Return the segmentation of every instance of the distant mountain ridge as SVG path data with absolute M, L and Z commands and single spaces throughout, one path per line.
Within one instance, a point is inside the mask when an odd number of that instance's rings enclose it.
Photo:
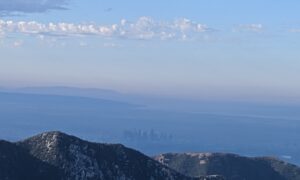
M 252 180 L 298 180 L 300 176 L 300 171 L 298 167 L 270 158 L 251 158 L 241 157 L 237 155 L 229 154 L 195 153 L 173 154 L 164 154 L 151 158 L 135 150 L 131 149 L 119 144 L 109 144 L 93 143 L 56 131 L 43 133 L 19 142 L 13 143 L 5 141 L 0 141 L 0 180 L 95 180 L 197 180 L 239 180 L 243 179 Z
M 103 98 L 112 100 L 119 99 L 123 96 L 124 96 L 122 93 L 115 91 L 107 89 L 89 88 L 66 87 L 64 86 L 51 86 L 49 87 L 33 87 L 13 88 L 0 88 L 0 91 L 4 92 L 17 93 L 37 94 L 46 95 L 56 95 L 69 96 L 73 96 L 86 97 L 103 99 Z

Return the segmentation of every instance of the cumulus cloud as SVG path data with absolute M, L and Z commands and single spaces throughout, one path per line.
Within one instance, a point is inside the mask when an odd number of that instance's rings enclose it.
M 236 29 L 235 27 L 235 31 L 240 32 L 253 32 L 257 33 L 262 32 L 264 27 L 263 26 L 262 24 L 241 24 L 243 25 L 239 25 Z
M 1 14 L 6 14 L 17 13 L 21 12 L 22 13 L 29 13 L 44 12 L 48 10 L 55 9 L 64 9 L 64 7 L 68 2 L 68 0 L 0 0 L 0 10 Z
M 41 23 L 34 21 L 8 21 L 0 20 L 0 34 L 4 35 L 9 34 L 18 33 L 30 35 L 45 36 L 96 36 L 110 38 L 116 38 L 137 39 L 144 40 L 157 39 L 164 40 L 171 39 L 184 40 L 189 39 L 193 39 L 197 38 L 200 34 L 211 30 L 207 26 L 190 20 L 185 18 L 177 19 L 173 21 L 168 22 L 160 21 L 156 21 L 149 17 L 139 17 L 136 21 L 132 22 L 124 19 L 116 24 L 105 25 L 89 24 L 78 24 L 61 22 L 57 23 Z

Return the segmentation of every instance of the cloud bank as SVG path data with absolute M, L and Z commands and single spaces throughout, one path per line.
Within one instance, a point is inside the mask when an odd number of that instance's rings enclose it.
M 141 17 L 133 22 L 124 19 L 119 22 L 120 23 L 108 25 L 86 24 L 78 24 L 61 22 L 57 23 L 49 23 L 45 24 L 34 21 L 8 21 L 0 20 L 0 34 L 3 36 L 14 33 L 30 35 L 58 36 L 97 36 L 107 38 L 119 38 L 134 39 L 145 40 L 158 39 L 162 40 L 173 39 L 181 40 L 194 39 L 198 37 L 202 33 L 210 31 L 210 29 L 205 25 L 192 21 L 188 19 L 184 18 L 177 19 L 169 22 L 157 21 L 149 17 Z
M 67 4 L 68 0 L 0 0 L 0 11 L 2 15 L 8 14 L 7 15 L 14 13 L 29 13 L 44 12 L 53 9 L 64 9 L 64 6 Z

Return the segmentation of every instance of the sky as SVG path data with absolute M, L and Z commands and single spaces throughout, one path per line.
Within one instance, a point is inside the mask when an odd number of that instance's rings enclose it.
M 83 0 L 0 0 L 0 87 L 48 86 L 68 86 L 101 88 L 116 90 L 121 92 L 160 95 L 179 97 L 198 98 L 209 97 L 214 98 L 277 99 L 300 99 L 300 86 L 298 82 L 300 75 L 300 16 L 299 12 L 300 2 L 296 0 L 275 1 L 267 0 L 253 0 L 249 1 L 231 0 L 224 0 L 152 1 Z

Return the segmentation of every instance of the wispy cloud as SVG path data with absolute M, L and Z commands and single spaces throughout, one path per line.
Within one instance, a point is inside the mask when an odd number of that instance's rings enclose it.
M 44 12 L 53 9 L 65 9 L 65 6 L 68 2 L 68 0 L 0 0 L 0 12 L 3 16 L 4 15 L 15 13 L 29 13 Z
M 289 32 L 294 33 L 300 33 L 300 28 L 292 28 L 294 29 L 290 29 Z
M 234 29 L 235 32 L 253 32 L 258 33 L 262 32 L 264 28 L 262 24 L 242 24 L 240 25 L 235 28 Z
M 176 20 L 167 22 L 163 21 L 157 21 L 149 17 L 141 17 L 134 21 L 129 21 L 124 19 L 119 22 L 120 23 L 107 25 L 87 24 L 78 24 L 61 22 L 57 23 L 41 23 L 34 21 L 8 21 L 0 20 L 0 33 L 3 37 L 6 34 L 11 34 L 16 33 L 29 35 L 58 36 L 96 36 L 108 38 L 118 38 L 135 39 L 144 40 L 159 39 L 161 40 L 174 39 L 178 40 L 195 39 L 201 34 L 212 30 L 205 25 L 195 22 L 185 18 L 176 19 Z
M 12 45 L 14 46 L 12 47 L 19 47 L 23 45 L 23 41 L 21 40 L 17 40 L 15 41 L 14 41 Z

